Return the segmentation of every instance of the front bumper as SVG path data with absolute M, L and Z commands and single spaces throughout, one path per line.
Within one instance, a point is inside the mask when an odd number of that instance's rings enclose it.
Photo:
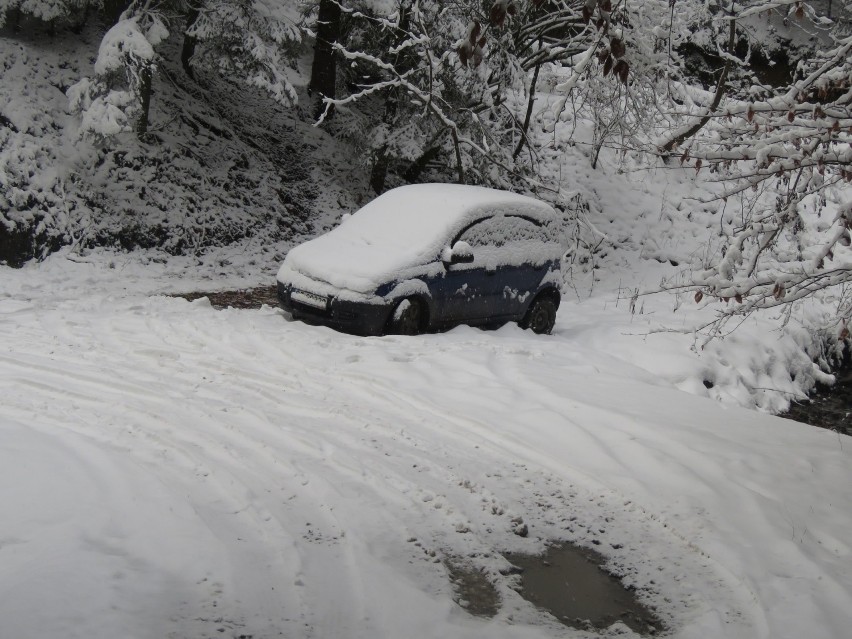
M 342 300 L 336 297 L 325 298 L 306 291 L 301 291 L 279 281 L 276 286 L 279 302 L 282 308 L 292 314 L 294 318 L 314 324 L 320 324 L 343 332 L 361 335 L 380 335 L 384 333 L 391 311 L 390 305 Z

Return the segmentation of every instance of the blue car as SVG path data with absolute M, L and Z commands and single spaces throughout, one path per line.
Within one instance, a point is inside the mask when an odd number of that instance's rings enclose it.
M 332 231 L 291 249 L 276 275 L 279 304 L 295 318 L 361 335 L 410 334 L 441 330 L 460 324 L 494 326 L 513 321 L 538 333 L 551 333 L 560 301 L 562 247 L 559 238 L 557 215 L 549 205 L 530 197 L 482 187 L 441 184 L 406 185 L 387 192 L 346 218 Z

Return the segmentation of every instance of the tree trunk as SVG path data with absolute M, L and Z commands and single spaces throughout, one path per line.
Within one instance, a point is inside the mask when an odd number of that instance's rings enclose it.
M 541 65 L 540 63 L 535 65 L 534 72 L 530 85 L 528 103 L 520 139 L 513 153 L 513 160 L 517 158 L 527 140 L 527 136 L 531 119 L 535 98 L 535 91 Z
M 454 127 L 451 131 L 455 152 L 457 167 L 457 180 L 458 184 L 465 184 L 465 178 L 460 149 L 460 142 L 458 136 L 457 131 Z
M 371 170 L 370 181 L 371 188 L 377 195 L 382 193 L 385 184 L 389 163 L 389 159 L 386 152 L 386 145 L 378 150 L 376 159 Z
M 314 56 L 309 87 L 309 91 L 316 94 L 314 112 L 316 117 L 320 116 L 325 108 L 323 98 L 334 98 L 336 85 L 336 61 L 337 57 L 334 47 L 340 35 L 341 19 L 341 8 L 336 0 L 320 0 L 317 22 Z M 331 117 L 334 107 L 330 107 L 326 117 Z
M 149 66 L 145 66 L 140 71 L 140 87 L 141 111 L 136 124 L 136 130 L 138 137 L 143 138 L 146 134 L 148 130 L 148 125 L 149 113 L 152 90 L 152 71 Z
M 705 115 L 697 120 L 695 123 L 686 130 L 676 135 L 660 146 L 661 151 L 666 154 L 670 152 L 685 141 L 693 136 L 699 131 L 708 123 L 718 107 L 725 92 L 727 84 L 727 76 L 732 66 L 730 60 L 726 59 L 718 80 L 713 100 Z M 728 50 L 729 55 L 733 55 L 735 45 L 736 23 L 736 17 L 729 17 L 729 27 Z
M 21 30 L 21 24 L 22 12 L 19 6 L 15 6 L 7 10 L 6 22 L 11 28 L 14 33 L 19 33 Z
M 73 33 L 77 35 L 81 34 L 90 14 L 90 9 L 91 5 L 87 2 L 79 9 L 69 17 L 69 28 Z
M 437 146 L 431 146 L 423 152 L 421 156 L 412 163 L 404 175 L 404 179 L 409 183 L 413 183 L 417 181 L 422 172 L 431 161 L 437 158 L 441 148 Z
M 189 77 L 194 80 L 195 78 L 190 62 L 194 54 L 198 39 L 188 34 L 189 29 L 193 26 L 199 14 L 199 7 L 195 4 L 189 4 L 185 19 L 184 38 L 181 53 L 181 63 L 184 70 Z
M 121 15 L 130 5 L 132 0 L 103 0 L 103 17 L 106 28 L 109 28 L 115 25 L 118 21 Z

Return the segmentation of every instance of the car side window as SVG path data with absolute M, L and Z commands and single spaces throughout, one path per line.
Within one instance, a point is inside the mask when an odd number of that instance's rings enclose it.
M 519 216 L 508 216 L 504 219 L 505 233 L 507 236 L 507 243 L 522 243 L 532 241 L 542 241 L 544 234 L 541 225 L 537 224 L 526 218 Z
M 540 224 L 522 216 L 514 215 L 507 215 L 483 219 L 473 224 L 460 234 L 457 239 L 465 241 L 473 248 L 482 247 L 502 247 L 511 243 L 534 241 L 541 241 L 545 234 Z
M 470 226 L 460 235 L 458 239 L 466 242 L 474 249 L 485 247 L 496 247 L 503 246 L 506 242 L 508 238 L 505 229 L 501 223 L 503 218 L 486 218 Z
M 519 215 L 497 215 L 474 223 L 460 233 L 457 239 L 467 242 L 472 250 L 474 259 L 470 267 L 483 267 L 490 269 L 512 264 L 519 265 L 529 260 L 537 252 L 535 249 L 544 237 L 544 231 L 540 223 Z

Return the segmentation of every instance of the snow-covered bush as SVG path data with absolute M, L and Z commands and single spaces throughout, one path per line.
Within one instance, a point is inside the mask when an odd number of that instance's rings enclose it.
M 137 14 L 124 17 L 106 33 L 101 43 L 92 78 L 84 77 L 67 90 L 71 109 L 82 114 L 81 133 L 101 139 L 134 129 L 141 134 L 147 132 L 152 77 L 156 64 L 155 47 L 169 35 L 162 18 L 154 11 L 141 11 Z
M 294 63 L 301 40 L 299 1 L 288 0 L 204 0 L 192 14 L 186 32 L 194 50 L 188 53 L 187 63 L 192 70 L 202 69 L 213 70 L 226 76 L 240 78 L 251 86 L 264 90 L 282 105 L 291 106 L 299 100 L 293 82 L 298 73 Z
M 75 228 L 81 211 L 74 189 L 66 183 L 66 154 L 69 150 L 61 135 L 67 120 L 67 99 L 60 87 L 71 85 L 79 76 L 78 55 L 67 55 L 67 50 L 60 46 L 60 52 L 44 51 L 40 46 L 22 37 L 0 39 L 0 195 L 0 260 L 15 264 L 35 256 L 41 256 L 63 244 L 73 243 L 74 239 L 69 229 Z M 51 42 L 78 41 L 77 37 L 56 36 Z
M 180 38 L 174 36 L 159 45 L 158 71 L 153 77 L 152 128 L 144 140 L 124 133 L 92 143 L 90 135 L 78 138 L 79 117 L 69 112 L 67 91 L 86 73 L 102 35 L 92 20 L 81 35 L 62 30 L 49 37 L 25 32 L 0 38 L 0 215 L 0 261 L 17 264 L 34 257 L 41 258 L 65 245 L 84 250 L 93 246 L 158 247 L 174 253 L 193 253 L 248 237 L 258 238 L 258 245 L 268 246 L 283 238 L 307 232 L 318 195 L 304 131 L 314 133 L 309 123 L 293 132 L 293 112 L 274 102 L 265 92 L 244 85 L 238 78 L 205 77 L 205 90 L 189 92 L 169 79 L 180 76 Z M 101 102 L 106 113 L 97 120 L 102 128 L 110 124 L 109 113 L 122 91 L 113 89 Z M 327 180 L 321 195 L 336 201 L 348 201 L 335 182 Z M 115 128 L 132 125 L 120 108 Z
M 24 15 L 54 26 L 61 25 L 77 25 L 82 24 L 89 9 L 101 6 L 101 0 L 0 0 L 0 27 L 5 26 L 8 22 L 17 20 L 19 16 Z
M 185 23 L 184 63 L 189 71 L 200 69 L 213 70 L 225 76 L 240 79 L 251 86 L 264 90 L 279 103 L 290 107 L 298 101 L 292 81 L 297 75 L 293 63 L 300 41 L 298 3 L 269 0 L 204 0 L 196 4 L 165 0 L 135 0 L 103 37 L 92 77 L 84 77 L 68 91 L 71 108 L 81 114 L 81 132 L 98 140 L 135 129 L 140 135 L 147 132 L 153 74 L 157 66 L 157 47 L 169 36 L 169 28 Z

